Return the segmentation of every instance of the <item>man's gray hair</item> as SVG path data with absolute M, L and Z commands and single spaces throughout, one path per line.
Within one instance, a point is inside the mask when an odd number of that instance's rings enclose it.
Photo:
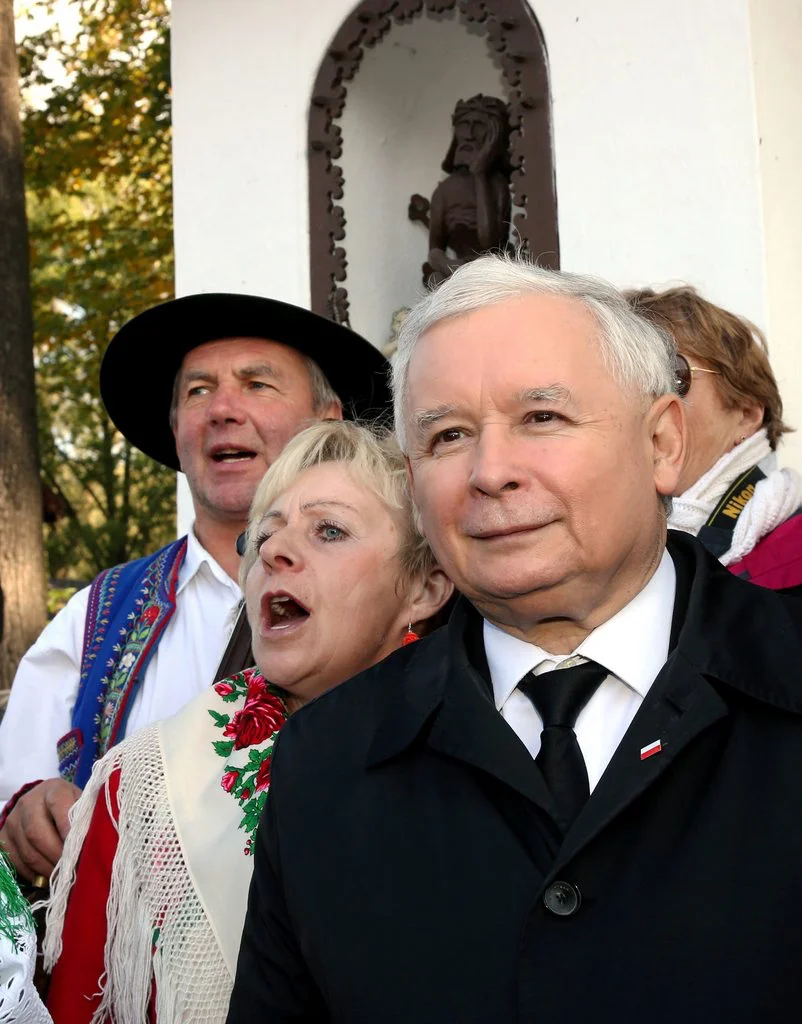
M 302 358 L 306 366 L 309 376 L 312 394 L 313 408 L 316 413 L 320 413 L 328 406 L 332 404 L 338 405 L 342 410 L 342 401 L 317 362 L 303 353 Z
M 647 397 L 657 397 L 675 390 L 674 343 L 670 336 L 634 312 L 621 292 L 602 280 L 587 276 L 546 270 L 519 256 L 485 255 L 457 269 L 452 276 L 412 308 L 400 330 L 392 370 L 396 433 L 403 451 L 408 452 L 408 438 L 406 434 L 407 384 L 410 362 L 420 337 L 443 321 L 528 295 L 555 295 L 579 300 L 595 318 L 599 328 L 598 338 L 604 363 L 622 387 L 633 385 Z M 499 350 L 499 358 L 504 358 L 503 347 Z

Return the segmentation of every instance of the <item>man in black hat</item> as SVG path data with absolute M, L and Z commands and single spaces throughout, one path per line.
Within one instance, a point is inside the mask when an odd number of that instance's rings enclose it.
M 379 415 L 388 408 L 387 362 L 374 347 L 350 330 L 294 306 L 251 295 L 204 294 L 175 300 L 145 311 L 123 327 L 108 346 L 100 372 L 101 395 L 114 424 L 139 450 L 187 476 L 196 518 L 188 534 L 151 556 L 105 571 L 58 614 L 21 662 L 0 733 L 0 800 L 7 802 L 0 824 L 0 838 L 20 875 L 43 886 L 57 861 L 68 826 L 67 815 L 97 758 L 126 735 L 154 720 L 170 715 L 212 681 L 240 607 L 236 539 L 245 528 L 251 499 L 263 474 L 293 435 L 316 419 Z

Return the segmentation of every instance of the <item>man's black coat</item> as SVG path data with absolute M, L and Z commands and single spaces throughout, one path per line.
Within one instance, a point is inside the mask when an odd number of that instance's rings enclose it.
M 494 708 L 483 659 L 480 618 L 467 604 L 458 606 L 448 627 L 344 684 L 295 715 L 281 735 L 267 811 L 259 833 L 254 879 L 228 1024 L 333 1021 L 349 1024 L 444 1024 L 640 1022 L 770 1022 L 797 1018 L 802 1006 L 802 602 L 745 583 L 726 572 L 692 539 L 673 535 L 669 546 L 678 574 L 672 652 L 584 810 L 563 840 L 553 822 L 543 779 L 519 739 Z M 659 739 L 661 752 L 642 760 L 641 749 Z

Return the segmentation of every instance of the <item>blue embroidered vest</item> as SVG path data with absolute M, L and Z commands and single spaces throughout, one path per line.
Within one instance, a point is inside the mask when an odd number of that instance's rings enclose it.
M 73 712 L 70 732 L 58 741 L 59 770 L 62 777 L 82 788 L 88 780 L 94 763 L 124 736 L 127 719 L 148 663 L 167 624 L 175 611 L 178 576 L 186 554 L 187 538 L 183 537 L 149 556 L 105 570 L 92 582 L 87 610 L 78 694 Z

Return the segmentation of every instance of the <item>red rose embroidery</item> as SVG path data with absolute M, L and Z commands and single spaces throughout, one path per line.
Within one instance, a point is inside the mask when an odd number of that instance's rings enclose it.
M 275 703 L 276 699 L 269 694 L 267 683 L 263 677 L 254 673 L 248 679 L 248 685 L 245 705 L 246 707 L 253 702 L 261 702 L 266 700 Z
M 254 680 L 258 680 L 264 682 L 264 678 L 256 667 L 252 667 L 243 670 L 242 675 L 247 685 L 250 685 Z
M 256 776 L 256 792 L 267 790 L 270 784 L 271 757 L 266 757 L 261 763 Z
M 251 668 L 228 680 L 223 680 L 214 686 L 216 693 L 230 703 L 236 700 L 240 709 L 229 718 L 213 710 L 212 715 L 216 729 L 221 729 L 228 742 L 215 741 L 213 745 L 218 756 L 228 758 L 233 751 L 254 747 L 269 741 L 283 725 L 288 715 L 281 699 L 271 692 L 271 687 L 257 669 Z M 237 800 L 245 815 L 240 826 L 249 834 L 243 852 L 244 856 L 251 856 L 253 851 L 252 835 L 256 828 L 256 811 L 271 783 L 271 748 L 262 751 L 249 753 L 244 767 L 226 764 L 221 780 L 221 787 Z M 244 704 L 239 704 L 244 695 Z
M 159 610 L 155 605 L 151 605 L 144 609 L 142 615 L 142 619 L 145 624 L 152 625 L 159 616 Z
M 286 716 L 280 701 L 268 693 L 263 682 L 264 696 L 251 698 L 249 689 L 249 696 L 243 708 L 234 714 L 230 722 L 225 726 L 223 736 L 234 739 L 234 750 L 262 743 L 283 725 Z

